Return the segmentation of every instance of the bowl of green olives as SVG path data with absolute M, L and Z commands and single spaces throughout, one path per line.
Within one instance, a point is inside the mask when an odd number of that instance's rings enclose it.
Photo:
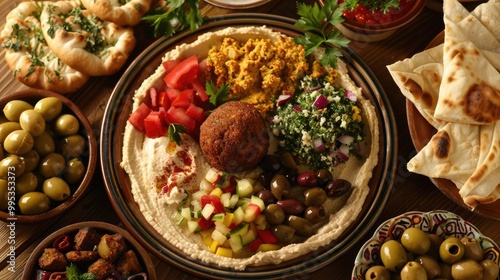
M 37 279 L 102 279 L 153 280 L 157 279 L 154 264 L 148 252 L 124 229 L 115 225 L 98 221 L 86 221 L 69 225 L 56 230 L 39 243 L 33 251 L 27 261 L 23 271 L 22 280 Z
M 483 235 L 476 227 L 455 214 L 444 210 L 437 210 L 429 212 L 409 212 L 388 220 L 379 226 L 372 237 L 361 248 L 356 257 L 351 279 L 465 279 L 499 280 L 500 256 L 500 248 L 493 240 Z
M 33 223 L 40 222 L 56 217 L 69 209 L 78 202 L 87 189 L 95 171 L 97 159 L 97 142 L 94 131 L 84 113 L 68 98 L 53 92 L 35 89 L 29 89 L 10 94 L 0 99 L 0 217 L 2 221 L 12 220 L 21 223 Z

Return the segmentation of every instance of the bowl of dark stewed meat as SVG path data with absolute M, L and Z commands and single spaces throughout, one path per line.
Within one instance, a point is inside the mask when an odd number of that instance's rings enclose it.
M 156 279 L 154 266 L 148 253 L 127 231 L 117 226 L 102 222 L 81 222 L 64 227 L 47 236 L 34 250 L 27 261 L 22 278 L 24 280 L 32 279 L 43 280 L 58 279 L 62 280 L 67 279 L 123 280 L 135 280 Z

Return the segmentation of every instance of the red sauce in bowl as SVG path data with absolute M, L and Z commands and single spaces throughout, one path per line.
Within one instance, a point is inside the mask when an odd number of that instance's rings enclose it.
M 346 10 L 343 12 L 343 16 L 346 20 L 356 22 L 361 24 L 370 25 L 374 25 L 387 24 L 391 22 L 395 21 L 401 18 L 407 14 L 415 4 L 416 0 L 400 0 L 399 9 L 390 8 L 388 12 L 384 13 L 378 9 L 372 12 L 368 7 L 359 4 L 354 10 Z M 341 3 L 345 1 L 341 0 L 338 2 Z

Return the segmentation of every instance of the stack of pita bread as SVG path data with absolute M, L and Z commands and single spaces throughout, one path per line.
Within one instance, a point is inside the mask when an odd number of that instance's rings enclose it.
M 407 165 L 409 171 L 435 178 L 443 178 L 451 180 L 459 188 L 459 193 L 467 205 L 474 208 L 481 204 L 492 203 L 500 198 L 500 40 L 500 0 L 491 0 L 478 6 L 471 13 L 456 0 L 445 0 L 443 8 L 445 29 L 444 34 L 444 43 L 440 45 L 388 66 L 390 73 L 404 95 L 410 100 L 425 119 L 438 131 L 432 138 Z

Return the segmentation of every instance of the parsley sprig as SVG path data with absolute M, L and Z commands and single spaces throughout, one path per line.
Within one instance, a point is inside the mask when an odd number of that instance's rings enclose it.
M 296 43 L 301 44 L 305 47 L 306 55 L 308 55 L 315 51 L 318 47 L 323 46 L 325 50 L 321 60 L 323 66 L 329 65 L 335 69 L 337 58 L 342 56 L 341 48 L 348 46 L 349 40 L 343 36 L 339 30 L 332 28 L 333 25 L 343 22 L 342 12 L 344 9 L 344 3 L 337 5 L 338 0 L 326 0 L 321 8 L 316 2 L 313 6 L 302 3 L 297 3 L 297 12 L 300 17 L 295 25 L 305 30 L 304 36 L 299 36 L 294 39 Z
M 203 18 L 199 9 L 199 4 L 200 0 L 170 0 L 164 1 L 165 5 L 161 7 L 157 7 L 148 13 L 141 19 L 154 27 L 154 36 L 159 37 L 164 36 L 169 37 L 173 36 L 176 32 L 179 32 L 189 27 L 191 31 L 196 30 L 203 22 Z
M 211 81 L 207 81 L 206 84 L 206 92 L 209 96 L 209 99 L 210 103 L 217 107 L 228 101 L 235 100 L 234 98 L 230 98 L 229 96 L 230 90 L 230 84 L 223 84 L 219 87 L 217 88 L 215 84 Z
M 389 12 L 389 9 L 392 8 L 399 9 L 399 4 L 400 0 L 347 0 L 345 1 L 346 5 L 346 9 L 352 10 L 356 8 L 358 4 L 364 6 L 368 8 L 372 11 L 379 10 L 385 13 Z

